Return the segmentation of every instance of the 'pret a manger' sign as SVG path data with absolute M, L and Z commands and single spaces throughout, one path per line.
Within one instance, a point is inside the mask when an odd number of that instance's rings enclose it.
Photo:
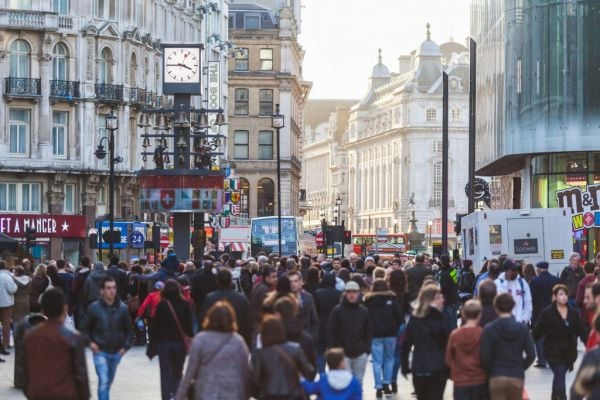
M 35 228 L 37 237 L 57 237 L 80 238 L 86 237 L 86 222 L 84 216 L 64 215 L 34 214 L 0 214 L 0 232 L 13 237 L 25 237 L 27 228 Z
M 573 230 L 578 231 L 585 228 L 600 227 L 600 183 L 593 185 L 588 185 L 585 192 L 579 187 L 573 187 L 556 192 L 557 199 L 559 208 L 567 208 L 573 211 L 572 220 Z

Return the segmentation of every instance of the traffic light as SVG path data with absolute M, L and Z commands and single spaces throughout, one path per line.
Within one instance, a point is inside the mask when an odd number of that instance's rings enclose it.
M 152 227 L 152 245 L 154 249 L 158 251 L 160 248 L 160 240 L 161 234 L 160 229 L 160 225 L 154 223 Z
M 36 229 L 31 227 L 27 227 L 25 232 L 26 244 L 27 248 L 28 248 L 32 247 L 35 243 L 37 230 Z
M 344 232 L 344 237 L 343 244 L 351 244 L 352 242 L 351 237 L 352 239 L 352 235 L 351 231 L 347 230 L 345 231 Z
M 113 243 L 113 244 L 122 242 L 121 241 L 121 232 L 118 230 L 113 230 L 111 234 L 111 231 L 109 230 L 103 232 L 102 237 L 103 242 L 108 244 Z

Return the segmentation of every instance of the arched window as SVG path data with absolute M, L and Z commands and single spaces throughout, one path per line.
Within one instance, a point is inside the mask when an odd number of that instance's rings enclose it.
M 64 81 L 68 80 L 68 73 L 67 60 L 68 52 L 66 46 L 62 43 L 57 43 L 54 48 L 53 53 L 53 79 L 56 80 Z
M 29 44 L 25 41 L 20 39 L 13 42 L 10 47 L 10 67 L 9 76 L 15 78 L 30 78 L 30 48 Z
M 135 87 L 137 83 L 137 57 L 135 53 L 132 53 L 131 58 L 130 66 L 130 70 L 129 83 L 131 87 Z
M 436 122 L 437 118 L 437 113 L 435 108 L 430 108 L 426 110 L 426 122 Z
M 244 216 L 249 216 L 250 208 L 249 196 L 250 186 L 248 180 L 244 178 L 239 178 L 239 184 L 241 196 L 240 203 L 240 213 L 246 215 Z
M 257 213 L 258 217 L 266 216 L 270 216 L 274 215 L 274 184 L 272 180 L 268 178 L 263 178 L 258 182 L 257 187 Z
M 98 68 L 98 83 L 112 83 L 112 68 L 113 58 L 111 50 L 108 48 L 104 48 L 101 53 L 100 56 Z

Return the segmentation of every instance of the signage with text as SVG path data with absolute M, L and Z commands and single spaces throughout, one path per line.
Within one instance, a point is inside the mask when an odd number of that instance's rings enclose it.
M 566 208 L 571 209 L 573 213 L 572 218 L 572 223 L 573 231 L 579 231 L 585 228 L 596 228 L 600 227 L 600 184 L 588 185 L 586 192 L 579 187 L 573 187 L 555 192 L 559 208 Z
M 34 228 L 36 231 L 36 237 L 45 238 L 59 237 L 68 238 L 86 238 L 86 222 L 84 216 L 70 215 L 32 214 L 0 214 L 0 232 L 12 237 L 26 237 L 26 228 Z
M 142 212 L 210 212 L 214 213 L 220 211 L 222 207 L 222 203 L 224 178 L 221 176 L 140 176 L 140 206 Z
M 538 240 L 533 238 L 529 239 L 514 239 L 514 251 L 515 255 L 538 254 Z

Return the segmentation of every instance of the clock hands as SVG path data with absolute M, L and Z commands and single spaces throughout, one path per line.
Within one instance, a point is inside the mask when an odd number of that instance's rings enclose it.
M 182 63 L 178 63 L 176 64 L 166 64 L 166 66 L 180 66 L 185 68 L 191 71 L 193 69 L 188 66 Z

